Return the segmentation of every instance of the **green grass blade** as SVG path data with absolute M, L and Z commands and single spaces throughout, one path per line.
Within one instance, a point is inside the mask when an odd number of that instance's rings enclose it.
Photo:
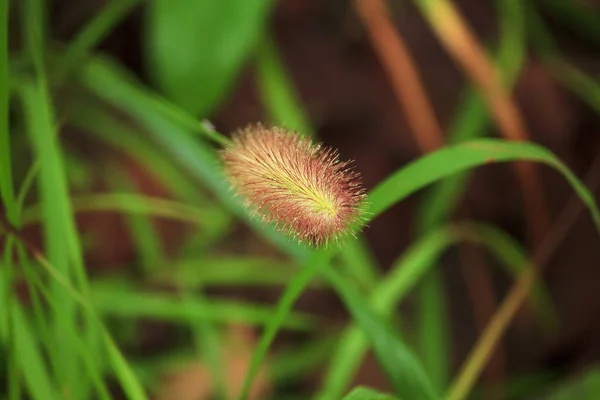
M 396 398 L 367 388 L 359 387 L 351 391 L 348 395 L 343 398 L 343 400 L 399 400 Z
M 31 330 L 23 310 L 18 304 L 14 303 L 11 312 L 13 320 L 12 322 L 15 330 L 15 351 L 17 355 L 25 383 L 32 398 L 38 400 L 57 400 L 63 397 L 56 392 L 55 386 L 49 374 L 37 343 L 36 343 L 34 334 Z
M 150 275 L 155 271 L 167 264 L 166 254 L 161 239 L 154 223 L 150 217 L 151 213 L 127 213 L 125 217 L 125 223 L 138 254 L 140 264 L 145 275 Z M 134 178 L 129 176 L 116 168 L 108 173 L 113 176 L 110 184 L 116 190 L 122 189 L 134 192 L 135 188 Z M 130 205 L 132 203 L 120 203 Z
M 318 270 L 328 263 L 333 253 L 325 251 L 314 252 L 311 258 L 303 266 L 301 270 L 286 288 L 278 303 L 275 311 L 269 319 L 262 335 L 255 349 L 240 393 L 238 399 L 241 400 L 247 400 L 251 386 L 260 366 L 265 358 L 269 348 L 275 338 L 278 330 L 289 313 L 293 305 L 310 282 L 313 277 L 317 274 Z
M 343 300 L 355 321 L 359 324 L 371 343 L 376 356 L 382 366 L 397 394 L 400 398 L 413 399 L 441 399 L 422 366 L 417 358 L 398 335 L 384 321 L 377 317 L 361 294 L 340 275 L 333 268 L 321 270 Z
M 182 308 L 191 310 L 187 317 L 193 336 L 194 346 L 198 356 L 204 356 L 211 374 L 211 379 L 214 385 L 213 394 L 213 398 L 225 400 L 229 398 L 227 383 L 227 375 L 223 353 L 223 347 L 220 340 L 219 331 L 213 322 L 206 318 L 195 318 L 191 307 L 198 307 L 207 308 L 209 304 L 204 295 L 198 293 L 194 294 L 188 291 L 184 291 L 182 295 L 181 304 Z
M 298 345 L 293 348 L 279 352 L 270 358 L 269 366 L 270 374 L 270 378 L 279 385 L 287 383 L 297 382 L 299 378 L 307 376 L 308 374 L 319 370 L 329 357 L 330 349 L 339 341 L 339 335 L 335 334 L 312 340 L 307 341 L 307 343 Z
M 99 98 L 116 107 L 127 112 L 150 130 L 154 127 L 151 122 L 163 121 L 159 125 L 175 125 L 179 130 L 183 129 L 189 134 L 198 134 L 221 145 L 228 143 L 228 139 L 191 115 L 183 109 L 145 88 L 126 70 L 111 60 L 105 57 L 94 57 L 89 60 L 82 69 L 79 77 L 82 84 Z
M 14 206 L 14 198 L 12 176 L 12 170 L 10 150 L 9 113 L 10 83 L 8 59 L 8 22 L 9 0 L 0 0 L 0 198 L 4 204 L 8 218 L 11 223 L 15 223 Z
M 376 313 L 389 320 L 398 306 L 406 296 L 426 275 L 435 265 L 437 260 L 447 248 L 456 243 L 469 242 L 481 245 L 490 251 L 507 271 L 511 275 L 516 279 L 529 265 L 527 256 L 518 244 L 505 233 L 491 226 L 480 224 L 465 223 L 447 228 L 439 228 L 428 233 L 414 243 L 392 267 L 389 273 L 373 290 L 370 299 L 370 303 Z M 328 372 L 325 376 L 324 385 L 318 396 L 319 399 L 339 399 L 350 382 L 366 352 L 368 343 L 360 328 L 355 326 L 346 330 L 339 342 Z M 550 305 L 547 294 L 539 283 L 535 287 L 530 299 L 533 305 L 540 310 L 538 315 L 552 318 L 553 323 L 556 317 Z
M 597 228 L 600 228 L 600 215 L 593 196 L 581 181 L 557 158 L 548 150 L 538 145 L 524 142 L 517 143 L 493 139 L 481 139 L 444 148 L 419 159 L 393 174 L 371 191 L 369 195 L 371 219 L 383 213 L 390 207 L 416 191 L 436 181 L 474 167 L 495 163 L 514 161 L 529 161 L 543 163 L 555 169 L 563 175 L 588 209 Z
M 195 137 L 188 117 L 181 118 L 185 113 L 174 105 L 159 101 L 157 97 L 131 82 L 121 70 L 111 63 L 99 60 L 90 63 L 84 70 L 81 76 L 83 85 L 93 93 L 111 104 L 123 109 L 147 128 L 153 140 L 182 167 L 194 177 L 205 184 L 232 213 L 247 222 L 259 234 L 290 254 L 294 254 L 305 260 L 308 256 L 306 249 L 278 233 L 272 226 L 264 226 L 258 219 L 252 218 L 236 198 L 231 197 L 230 188 L 221 168 L 221 164 L 214 150 Z
M 597 365 L 590 368 L 579 376 L 559 385 L 548 395 L 543 398 L 550 400 L 585 399 L 591 400 L 600 397 L 600 369 Z
M 254 304 L 223 300 L 200 300 L 194 295 L 188 294 L 184 299 L 157 293 L 145 293 L 137 291 L 128 285 L 118 286 L 107 282 L 102 285 L 94 285 L 93 290 L 94 303 L 99 313 L 105 316 L 127 318 L 153 318 L 191 325 L 197 319 L 223 323 L 240 323 L 256 325 L 263 325 L 274 312 L 270 307 Z M 286 328 L 305 330 L 316 327 L 315 319 L 307 315 L 298 313 L 293 313 L 286 316 L 282 323 Z
M 586 103 L 598 114 L 600 114 L 600 84 L 597 79 L 589 76 L 569 62 L 566 58 L 561 55 L 560 51 L 551 34 L 534 8 L 530 5 L 527 7 L 528 27 L 531 33 L 530 38 L 531 42 L 543 61 L 545 65 L 555 78 L 563 84 L 568 89 L 577 95 Z
M 69 279 L 48 260 L 40 253 L 36 252 L 32 254 L 41 267 L 48 273 L 52 280 L 62 287 L 64 291 L 72 300 L 76 302 L 85 310 L 88 320 L 95 325 L 99 332 L 98 337 L 94 336 L 93 339 L 99 338 L 104 343 L 104 347 L 107 352 L 109 361 L 113 368 L 115 374 L 125 392 L 131 400 L 146 400 L 147 398 L 142 387 L 111 337 L 106 330 L 94 307 L 88 301 L 88 297 L 83 294 L 69 282 Z M 56 309 L 58 304 L 54 296 L 50 295 L 52 308 Z M 101 365 L 97 362 L 93 362 L 89 365 Z
M 37 157 L 40 161 L 41 169 L 39 184 L 39 190 L 43 213 L 43 227 L 45 246 L 50 263 L 57 266 L 62 274 L 68 277 L 72 276 L 70 253 L 66 240 L 68 236 L 66 223 L 72 218 L 68 206 L 68 199 L 66 182 L 58 149 L 55 133 L 52 127 L 52 116 L 48 100 L 44 93 L 43 89 L 30 84 L 24 84 L 19 88 L 27 121 L 29 134 Z M 76 318 L 76 304 L 60 285 L 53 284 L 51 290 L 60 310 L 54 317 L 54 339 L 61 342 L 67 340 L 78 333 Z M 62 384 L 69 386 L 69 390 L 75 390 L 83 381 L 80 377 L 80 367 L 76 349 L 70 346 L 56 346 L 52 358 L 57 363 L 56 367 Z
M 421 288 L 418 314 L 420 318 L 418 332 L 420 351 L 426 367 L 437 387 L 441 389 L 447 384 L 449 376 L 448 347 L 449 340 L 444 333 L 450 331 L 446 320 L 447 310 L 445 310 L 444 291 L 440 271 L 433 270 L 429 279 L 425 279 Z M 500 22 L 500 41 L 497 53 L 497 64 L 502 80 L 506 86 L 511 87 L 522 67 L 525 54 L 525 33 L 523 9 L 520 0 L 496 1 Z M 451 215 L 460 199 L 470 175 L 469 173 L 462 173 L 438 183 L 431 189 L 418 216 L 417 223 L 420 232 L 426 232 L 445 222 Z M 448 137 L 450 143 L 456 143 L 478 136 L 484 135 L 491 121 L 487 106 L 475 88 L 470 86 L 464 95 L 461 105 L 451 123 Z
M 115 212 L 142 215 L 149 215 L 189 223 L 203 227 L 205 223 L 209 218 L 208 214 L 211 210 L 202 209 L 194 205 L 190 205 L 176 201 L 130 193 L 107 193 L 103 194 L 95 194 L 72 196 L 73 209 L 77 212 Z M 38 205 L 33 205 L 23 211 L 23 220 L 24 224 L 29 224 L 40 221 L 40 216 L 41 207 Z
M 56 80 L 60 82 L 72 71 L 78 67 L 92 49 L 106 37 L 115 26 L 125 18 L 128 14 L 141 0 L 119 0 L 117 1 L 109 1 L 102 10 L 98 12 L 94 18 L 86 24 L 82 30 L 70 41 L 58 66 Z
M 273 123 L 296 131 L 302 134 L 313 136 L 314 133 L 307 118 L 302 111 L 302 107 L 296 98 L 293 86 L 286 74 L 285 69 L 280 58 L 279 58 L 275 44 L 272 39 L 268 37 L 264 37 L 258 49 L 257 60 L 257 73 L 258 85 L 260 92 L 260 97 L 268 112 Z
M 549 0 L 537 0 L 532 3 L 537 3 L 542 8 L 552 15 L 556 21 L 560 22 L 570 30 L 577 32 L 587 39 L 592 41 L 596 45 L 600 45 L 600 25 L 597 24 L 600 17 L 600 13 L 595 5 L 580 4 L 577 2 Z
M 108 351 L 108 357 L 116 375 L 129 399 L 127 400 L 145 400 L 148 398 L 145 393 L 137 378 L 134 374 L 108 332 L 102 327 L 102 336 Z
M 265 258 L 219 256 L 200 259 L 181 259 L 173 267 L 155 277 L 156 280 L 164 282 L 172 282 L 179 287 L 196 288 L 202 285 L 206 287 L 215 286 L 275 286 L 287 284 L 299 269 L 297 266 L 284 261 Z M 322 281 L 316 280 L 312 286 L 324 286 Z

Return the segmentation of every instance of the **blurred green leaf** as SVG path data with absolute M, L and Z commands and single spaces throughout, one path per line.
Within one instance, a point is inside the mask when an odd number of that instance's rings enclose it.
M 332 251 L 314 251 L 300 271 L 288 285 L 279 300 L 275 311 L 269 319 L 263 332 L 255 349 L 238 398 L 240 400 L 247 400 L 252 383 L 258 371 L 261 364 L 265 358 L 270 347 L 284 321 L 289 314 L 295 302 L 306 288 L 319 269 L 324 267 L 330 260 L 333 255 Z
M 393 265 L 390 271 L 373 290 L 370 299 L 370 303 L 374 311 L 386 320 L 390 319 L 397 307 L 406 296 L 422 279 L 430 269 L 436 267 L 435 262 L 448 247 L 458 242 L 469 242 L 482 245 L 496 256 L 509 273 L 517 279 L 524 270 L 530 266 L 527 256 L 516 242 L 508 235 L 494 227 L 482 224 L 464 223 L 431 231 L 415 242 L 411 246 Z M 340 340 L 331 362 L 329 370 L 325 377 L 323 386 L 318 399 L 332 399 L 339 398 L 341 394 L 351 382 L 353 375 L 357 370 L 360 362 L 367 350 L 368 343 L 359 327 L 352 327 L 345 331 Z M 533 304 L 541 310 L 539 315 L 546 316 L 552 311 L 542 286 L 538 284 L 530 296 Z
M 154 80 L 168 97 L 194 115 L 205 116 L 215 108 L 234 82 L 236 75 L 264 29 L 264 25 L 272 0 L 153 0 L 148 6 L 145 23 L 146 34 L 145 41 L 147 66 Z
M 112 105 L 122 109 L 147 129 L 152 139 L 164 152 L 172 158 L 173 162 L 214 192 L 216 196 L 232 213 L 246 222 L 260 235 L 287 252 L 304 260 L 308 258 L 307 247 L 299 244 L 278 232 L 272 225 L 265 225 L 257 218 L 252 218 L 239 200 L 231 195 L 230 186 L 222 170 L 220 161 L 214 148 L 192 133 L 199 131 L 215 140 L 220 140 L 221 136 L 205 127 L 176 105 L 168 102 L 134 82 L 121 67 L 105 58 L 96 58 L 85 66 L 80 75 L 81 83 L 95 95 Z
M 9 221 L 15 224 L 14 205 L 14 194 L 12 178 L 12 170 L 10 148 L 9 123 L 9 99 L 10 83 L 8 59 L 8 22 L 9 0 L 0 0 L 0 198 L 3 202 L 5 206 Z
M 398 400 L 398 399 L 389 395 L 366 388 L 362 387 L 358 387 L 351 391 L 348 395 L 343 398 L 343 400 Z
M 560 50 L 548 28 L 546 27 L 542 18 L 531 4 L 528 4 L 527 11 L 528 23 L 527 25 L 530 31 L 530 40 L 541 59 L 548 70 L 553 76 L 593 109 L 598 114 L 600 114 L 600 83 L 596 77 L 590 76 L 577 67 L 562 55 Z
M 600 26 L 598 23 L 600 16 L 600 12 L 596 5 L 584 3 L 586 2 L 569 1 L 547 0 L 538 0 L 531 2 L 538 4 L 553 17 L 553 19 L 564 25 L 571 31 L 578 33 L 583 37 L 591 41 L 596 45 L 600 45 Z
M 268 306 L 249 303 L 214 299 L 202 301 L 196 300 L 192 294 L 180 297 L 158 293 L 144 292 L 137 291 L 129 285 L 115 285 L 105 281 L 103 285 L 93 284 L 93 295 L 94 303 L 99 313 L 107 316 L 135 318 L 147 317 L 189 324 L 193 324 L 198 319 L 222 322 L 236 322 L 254 324 L 264 324 L 272 314 L 272 309 Z M 287 315 L 283 321 L 283 326 L 294 329 L 310 329 L 314 327 L 316 320 L 307 314 L 292 313 Z
M 543 397 L 548 400 L 569 400 L 573 399 L 582 400 L 595 400 L 600 398 L 600 367 L 596 366 L 591 368 L 576 378 L 568 382 L 562 384 L 548 395 Z
M 85 277 L 80 242 L 75 226 L 68 196 L 68 187 L 64 170 L 64 163 L 53 126 L 52 108 L 44 86 L 31 83 L 22 82 L 20 89 L 29 135 L 37 157 L 40 161 L 41 169 L 39 183 L 39 189 L 43 219 L 44 240 L 48 259 L 70 282 L 77 276 L 77 284 L 83 284 Z M 76 320 L 76 305 L 72 298 L 59 284 L 52 282 L 51 290 L 60 310 L 54 317 L 53 333 L 55 341 L 72 341 L 68 338 L 81 333 Z M 69 390 L 79 393 L 85 380 L 81 379 L 81 365 L 75 347 L 57 345 L 51 358 L 55 365 L 62 384 L 69 386 Z
M 408 347 L 398 333 L 394 331 L 390 325 L 374 313 L 372 308 L 362 294 L 345 279 L 334 268 L 325 268 L 320 272 L 324 274 L 347 306 L 353 318 L 361 328 L 369 340 L 377 358 L 395 390 L 396 394 L 402 398 L 411 399 L 430 400 L 441 399 L 418 359 Z
M 18 358 L 21 371 L 23 371 L 23 378 L 27 386 L 29 394 L 36 400 L 59 399 L 55 384 L 52 381 L 42 357 L 38 344 L 35 339 L 35 332 L 32 332 L 25 313 L 21 306 L 14 302 L 11 312 L 12 321 L 15 331 L 15 351 Z

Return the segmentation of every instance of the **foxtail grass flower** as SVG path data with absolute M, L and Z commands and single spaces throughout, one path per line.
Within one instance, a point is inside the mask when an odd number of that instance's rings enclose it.
M 225 171 L 233 187 L 251 213 L 260 217 L 266 223 L 274 223 L 277 228 L 300 241 L 320 247 L 339 240 L 349 234 L 354 235 L 364 219 L 364 206 L 365 194 L 359 174 L 351 169 L 349 162 L 341 162 L 336 151 L 322 145 L 313 143 L 310 138 L 276 127 L 268 128 L 259 124 L 249 126 L 236 132 L 232 137 L 232 141 L 221 153 Z

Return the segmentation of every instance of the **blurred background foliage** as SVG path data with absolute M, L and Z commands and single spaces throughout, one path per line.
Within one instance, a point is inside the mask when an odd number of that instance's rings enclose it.
M 600 3 L 595 0 L 114 0 L 0 0 L 0 244 L 0 399 L 8 399 L 372 399 L 600 399 L 600 290 L 598 211 L 593 200 L 600 178 L 600 83 Z M 317 251 L 298 245 L 248 216 L 233 196 L 220 168 L 217 151 L 231 131 L 257 121 L 282 125 L 339 149 L 342 159 L 353 159 L 369 191 L 372 216 L 362 235 L 339 248 Z M 486 136 L 532 144 L 498 141 L 463 142 Z

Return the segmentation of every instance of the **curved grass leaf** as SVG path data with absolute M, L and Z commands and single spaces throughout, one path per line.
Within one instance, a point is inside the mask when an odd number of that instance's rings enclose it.
M 547 165 L 555 169 L 563 175 L 586 206 L 591 214 L 596 227 L 600 230 L 600 215 L 593 196 L 581 181 L 557 158 L 549 151 L 541 146 L 525 142 L 510 142 L 494 139 L 480 139 L 469 142 L 444 148 L 419 159 L 393 174 L 371 191 L 369 195 L 371 218 L 379 215 L 398 202 L 416 191 L 438 180 L 468 169 L 487 164 L 514 161 L 536 161 Z

